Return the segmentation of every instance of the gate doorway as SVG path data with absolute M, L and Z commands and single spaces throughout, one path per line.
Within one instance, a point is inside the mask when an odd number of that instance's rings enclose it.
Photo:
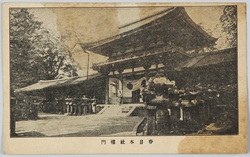
M 140 89 L 133 91 L 132 92 L 132 103 L 139 103 L 140 101 Z

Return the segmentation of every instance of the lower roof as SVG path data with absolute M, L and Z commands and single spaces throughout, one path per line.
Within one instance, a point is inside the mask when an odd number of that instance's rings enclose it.
M 100 74 L 92 74 L 94 75 L 89 75 L 88 78 L 88 80 L 86 76 L 84 76 L 72 77 L 68 78 L 52 80 L 41 80 L 38 82 L 34 84 L 24 87 L 25 88 L 16 89 L 15 92 L 25 92 L 36 91 L 45 89 L 50 88 L 54 88 L 67 86 L 74 85 L 86 82 L 86 81 L 91 80 L 98 77 L 102 77 L 101 76 Z
M 236 47 L 234 48 L 230 48 L 217 51 L 204 53 L 205 54 L 200 54 L 191 58 L 190 58 L 184 62 L 182 62 L 179 66 L 174 69 L 176 70 L 183 70 L 187 68 L 195 68 L 200 67 L 213 65 L 217 65 L 222 63 L 231 62 L 237 62 L 237 49 Z M 235 66 L 237 66 L 236 64 Z

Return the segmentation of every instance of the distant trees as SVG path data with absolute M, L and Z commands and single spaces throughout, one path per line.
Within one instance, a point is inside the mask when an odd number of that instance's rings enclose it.
M 226 34 L 227 32 L 227 38 L 229 43 L 229 47 L 233 47 L 237 46 L 237 6 L 235 5 L 233 6 L 225 6 L 224 11 L 223 9 L 223 14 L 220 18 L 221 23 L 222 23 L 223 30 Z
M 64 49 L 61 45 L 59 38 L 52 35 L 46 29 L 42 27 L 42 22 L 35 20 L 34 15 L 30 14 L 28 9 L 10 9 L 10 74 L 11 88 L 12 90 L 32 84 L 39 80 L 46 79 L 55 79 L 61 69 L 66 75 L 74 76 L 78 74 L 75 67 L 66 59 L 69 57 L 64 54 Z

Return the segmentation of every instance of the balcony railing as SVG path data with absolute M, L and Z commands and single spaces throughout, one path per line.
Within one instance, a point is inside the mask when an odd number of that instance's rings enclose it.
M 110 58 L 107 60 L 102 62 L 94 63 L 93 62 L 93 67 L 96 67 L 101 66 L 107 64 L 111 64 L 123 61 L 126 61 L 143 57 L 150 56 L 148 57 L 163 53 L 168 52 L 179 52 L 183 54 L 188 56 L 182 49 L 176 46 L 170 45 L 169 46 L 159 47 L 149 48 L 151 49 L 145 50 L 135 50 L 130 53 L 124 54 Z

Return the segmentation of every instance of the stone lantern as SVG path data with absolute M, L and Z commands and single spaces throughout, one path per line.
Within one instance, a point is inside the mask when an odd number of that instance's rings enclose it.
M 147 118 L 147 123 L 146 134 L 149 135 L 153 135 L 160 134 L 162 130 L 164 130 L 168 129 L 169 125 L 168 124 L 170 119 L 169 117 L 169 113 L 168 108 L 171 104 L 171 103 L 168 97 L 169 93 L 170 92 L 171 92 L 175 85 L 175 82 L 168 79 L 166 77 L 160 76 L 158 74 L 154 77 L 149 79 L 147 87 L 147 91 L 145 91 L 146 100 Z

